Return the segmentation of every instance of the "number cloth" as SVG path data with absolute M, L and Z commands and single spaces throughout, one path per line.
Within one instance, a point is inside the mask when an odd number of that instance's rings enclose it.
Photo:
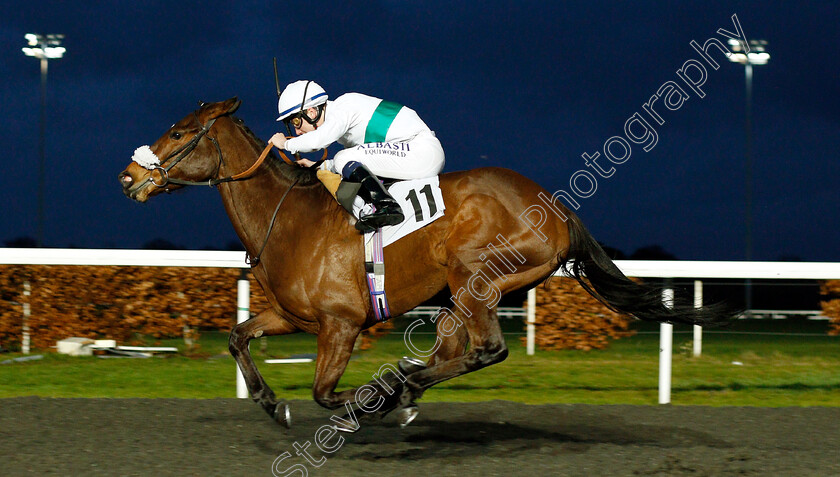
M 395 183 L 388 187 L 389 192 L 399 204 L 405 217 L 404 221 L 397 225 L 381 227 L 383 246 L 388 246 L 403 237 L 431 223 L 444 215 L 445 206 L 439 184 L 439 177 L 435 175 L 427 178 L 401 181 Z M 367 205 L 362 199 L 357 197 L 353 205 L 354 214 L 357 218 Z M 371 234 L 365 234 L 366 242 L 370 240 Z

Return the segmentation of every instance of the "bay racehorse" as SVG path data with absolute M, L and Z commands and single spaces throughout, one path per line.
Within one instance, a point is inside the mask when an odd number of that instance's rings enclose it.
M 204 105 L 176 123 L 150 147 L 161 163 L 153 171 L 133 162 L 118 176 L 125 195 L 141 203 L 155 195 L 194 183 L 217 185 L 225 208 L 249 256 L 256 259 L 252 270 L 272 307 L 232 329 L 229 348 L 245 378 L 251 396 L 278 422 L 289 427 L 289 405 L 278 399 L 257 370 L 247 344 L 255 337 L 287 334 L 302 331 L 317 335 L 317 354 L 313 393 L 315 401 L 330 410 L 349 403 L 369 407 L 377 401 L 380 415 L 395 409 L 416 411 L 415 401 L 432 385 L 504 360 L 508 353 L 495 310 L 501 295 L 536 286 L 561 269 L 609 307 L 644 320 L 705 324 L 723 323 L 731 317 L 709 308 L 664 307 L 658 289 L 631 281 L 620 272 L 578 218 L 541 186 L 509 169 L 487 168 L 441 174 L 440 185 L 446 209 L 442 218 L 385 248 L 388 299 L 393 316 L 407 312 L 448 286 L 453 294 L 451 309 L 438 322 L 438 346 L 426 364 L 402 367 L 404 380 L 372 380 L 374 392 L 358 403 L 356 388 L 337 392 L 335 388 L 346 368 L 359 332 L 376 324 L 364 272 L 363 242 L 352 217 L 342 209 L 310 170 L 284 163 L 272 154 L 267 161 L 253 168 L 265 146 L 234 114 L 241 102 L 235 99 Z

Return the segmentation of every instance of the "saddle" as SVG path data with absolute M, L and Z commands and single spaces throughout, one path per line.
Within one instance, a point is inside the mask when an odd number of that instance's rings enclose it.
M 400 180 L 390 179 L 382 181 L 384 186 L 401 207 L 405 219 L 399 224 L 380 228 L 364 234 L 365 256 L 365 269 L 373 310 L 377 321 L 385 321 L 391 317 L 385 292 L 385 284 L 384 247 L 426 226 L 444 215 L 445 207 L 440 189 L 438 176 L 428 178 L 412 180 Z M 366 204 L 357 194 L 361 184 L 342 180 L 337 175 L 324 171 L 318 171 L 318 176 L 346 211 L 358 219 Z

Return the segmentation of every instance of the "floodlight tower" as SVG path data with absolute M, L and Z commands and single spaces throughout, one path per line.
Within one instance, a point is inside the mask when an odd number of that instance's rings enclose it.
M 40 94 L 41 92 L 40 119 L 39 152 L 38 187 L 37 222 L 37 246 L 43 246 L 44 221 L 44 193 L 45 159 L 46 111 L 46 90 L 48 67 L 48 61 L 62 58 L 66 50 L 61 44 L 64 37 L 62 34 L 54 34 L 44 35 L 29 33 L 24 36 L 28 45 L 21 50 L 28 56 L 34 57 L 40 60 L 41 81 Z
M 729 57 L 730 62 L 743 64 L 745 68 L 745 84 L 746 88 L 745 111 L 745 221 L 746 228 L 745 235 L 745 257 L 747 261 L 752 260 L 753 245 L 752 228 L 753 173 L 752 168 L 752 89 L 753 65 L 765 65 L 771 57 L 766 50 L 767 40 L 750 40 L 748 45 L 732 38 L 728 42 L 732 53 Z M 747 317 L 751 316 L 752 303 L 751 280 L 747 279 L 745 294 Z

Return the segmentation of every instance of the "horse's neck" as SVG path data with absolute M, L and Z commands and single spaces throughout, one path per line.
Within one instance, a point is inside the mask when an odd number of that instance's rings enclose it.
M 271 232 L 284 235 L 283 230 L 294 226 L 294 221 L 289 218 L 303 207 L 311 207 L 320 201 L 311 199 L 313 187 L 295 186 L 291 191 L 293 180 L 286 176 L 281 169 L 285 167 L 269 157 L 249 179 L 221 184 L 219 188 L 223 203 L 236 232 L 249 254 L 257 254 L 267 234 L 272 215 L 281 198 L 288 192 Z M 220 169 L 220 176 L 229 176 L 244 171 L 256 162 L 264 146 L 248 135 L 240 128 L 236 127 L 236 132 L 226 139 L 228 144 L 221 144 L 224 161 Z

